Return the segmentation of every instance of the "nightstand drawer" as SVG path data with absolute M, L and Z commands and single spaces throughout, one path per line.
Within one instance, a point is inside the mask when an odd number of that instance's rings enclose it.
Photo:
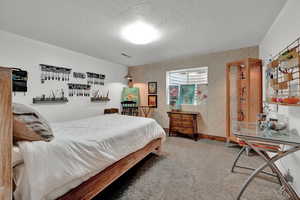
M 180 132 L 181 128 L 181 127 L 176 126 L 172 126 L 171 131 Z
M 193 116 L 192 115 L 188 115 L 184 114 L 182 115 L 181 116 L 182 121 L 183 120 L 188 120 L 186 121 L 190 120 L 193 120 Z
M 170 117 L 171 119 L 176 120 L 181 120 L 181 115 L 179 114 L 171 114 Z
M 181 122 L 181 126 L 185 128 L 193 128 L 193 122 L 191 119 L 190 121 L 186 120 L 182 120 Z

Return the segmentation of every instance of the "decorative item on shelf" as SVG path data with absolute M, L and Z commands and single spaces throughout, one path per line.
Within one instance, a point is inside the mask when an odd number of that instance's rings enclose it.
M 270 83 L 271 87 L 272 87 L 278 84 L 278 80 L 276 79 L 270 79 Z
M 14 94 L 16 92 L 24 92 L 24 96 L 26 94 L 27 90 L 27 85 L 28 75 L 27 71 L 25 71 L 21 69 L 17 68 L 13 68 L 12 71 L 12 76 L 13 90 Z
M 244 121 L 245 118 L 244 113 L 243 111 L 239 111 L 238 114 L 238 121 Z
M 295 97 L 286 97 L 288 98 L 284 98 L 282 101 L 282 103 L 287 104 L 298 104 L 300 100 L 299 98 Z
M 280 82 L 278 85 L 280 90 L 288 89 L 288 83 L 286 82 Z
M 240 78 L 241 80 L 245 80 L 246 79 L 245 74 L 246 73 L 242 70 L 241 69 Z
M 298 46 L 295 46 L 297 47 L 293 47 L 292 49 L 287 48 L 287 50 L 280 54 L 279 58 L 278 56 L 278 61 L 280 62 L 292 59 L 298 57 L 298 54 L 297 50 Z
M 274 68 L 278 67 L 279 63 L 279 61 L 278 60 L 274 60 L 270 62 L 267 66 L 269 68 Z
M 64 103 L 68 102 L 68 100 L 65 96 L 65 93 L 63 89 L 60 90 L 60 95 L 58 96 L 57 97 L 53 90 L 52 92 L 51 90 L 51 94 L 50 97 L 46 97 L 46 96 L 44 93 L 41 97 L 37 97 L 33 98 L 33 104 L 41 104 L 46 103 L 44 104 L 59 103 Z
M 148 82 L 148 94 L 157 94 L 157 82 Z
M 74 78 L 85 79 L 86 78 L 86 74 L 85 73 L 77 72 L 73 72 L 73 76 Z
M 104 83 L 105 75 L 103 74 L 99 74 L 90 72 L 86 72 L 87 76 L 87 84 L 92 85 L 92 84 L 97 85 L 104 85 Z
M 91 96 L 91 102 L 105 102 L 110 101 L 109 95 L 109 91 L 108 90 L 106 96 L 102 95 L 98 89 L 94 94 L 92 98 Z
M 77 96 L 83 96 L 88 97 L 90 96 L 90 92 L 91 86 L 86 84 L 81 84 L 69 83 L 68 85 L 69 91 L 69 95 L 70 97 Z
M 148 106 L 155 107 L 153 108 L 157 108 L 157 95 L 148 95 Z
M 41 83 L 45 83 L 45 81 L 52 80 L 68 82 L 70 77 L 70 74 L 72 69 L 68 68 L 55 66 L 43 64 L 40 64 L 41 70 L 42 71 L 41 76 Z

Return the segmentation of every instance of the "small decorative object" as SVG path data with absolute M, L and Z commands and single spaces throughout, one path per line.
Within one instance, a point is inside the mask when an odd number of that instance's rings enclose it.
M 286 89 L 288 89 L 288 83 L 286 82 L 281 82 L 277 85 L 279 85 L 279 89 L 281 90 Z
M 292 59 L 298 56 L 297 47 L 293 47 L 295 48 L 289 49 L 287 50 L 280 55 L 278 59 L 280 61 L 284 61 Z
M 157 95 L 148 95 L 148 106 L 154 107 L 157 108 Z
M 28 75 L 27 71 L 22 70 L 18 68 L 13 68 L 12 73 L 13 90 L 13 92 L 24 92 L 24 95 L 26 91 L 27 93 L 27 85 Z
M 287 81 L 285 82 L 293 80 L 293 74 L 291 73 L 285 73 L 284 76 L 284 81 Z
M 157 94 L 157 82 L 148 82 L 148 94 Z
M 41 78 L 41 82 L 42 84 L 49 80 L 63 81 L 68 82 L 69 80 L 70 74 L 72 69 L 68 68 L 55 66 L 43 64 L 40 64 L 41 70 L 42 71 Z
M 295 104 L 299 103 L 300 99 L 296 97 L 286 97 L 288 98 L 284 98 L 282 101 L 282 103 L 289 104 Z
M 277 60 L 273 60 L 275 61 L 271 61 L 268 65 L 267 64 L 268 68 L 274 68 L 278 67 L 279 63 L 279 61 Z

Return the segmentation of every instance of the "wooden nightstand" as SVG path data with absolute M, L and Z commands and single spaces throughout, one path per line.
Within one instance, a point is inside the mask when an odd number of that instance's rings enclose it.
M 169 136 L 173 133 L 179 133 L 193 136 L 196 142 L 198 139 L 199 134 L 198 132 L 197 123 L 197 119 L 200 114 L 199 112 L 186 112 L 182 111 L 176 112 L 172 111 L 174 112 L 167 112 L 170 120 L 169 123 Z

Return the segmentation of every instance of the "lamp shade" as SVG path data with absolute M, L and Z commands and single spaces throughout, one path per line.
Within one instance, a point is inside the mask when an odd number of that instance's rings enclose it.
M 132 80 L 132 76 L 129 74 L 128 74 L 123 78 L 130 80 Z

